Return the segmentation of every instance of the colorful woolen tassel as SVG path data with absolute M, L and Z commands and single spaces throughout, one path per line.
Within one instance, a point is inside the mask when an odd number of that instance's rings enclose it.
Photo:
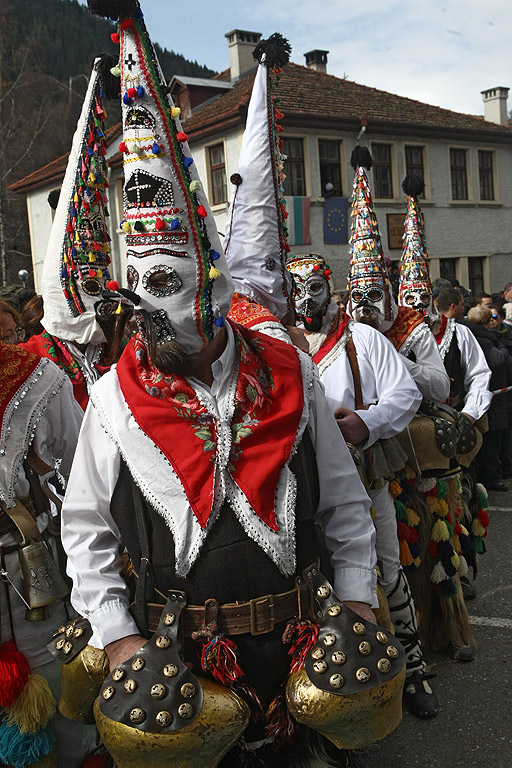
M 6 708 L 11 707 L 19 697 L 28 681 L 30 673 L 30 665 L 24 654 L 17 650 L 14 641 L 10 640 L 0 645 L 0 706 Z

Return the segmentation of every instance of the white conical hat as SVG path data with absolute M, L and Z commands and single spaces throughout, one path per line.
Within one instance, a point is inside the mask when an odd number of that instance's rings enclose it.
M 231 303 L 233 287 L 209 204 L 201 186 L 186 137 L 178 118 L 180 110 L 173 105 L 138 3 L 100 3 L 102 13 L 111 16 L 120 15 L 119 31 L 123 137 L 120 148 L 124 156 L 123 220 L 122 227 L 126 234 L 128 283 L 135 303 L 135 315 L 140 319 L 140 309 L 148 312 L 156 326 L 158 341 L 175 340 L 190 354 L 197 353 L 208 344 L 223 325 Z
M 284 317 L 289 307 L 290 298 L 289 285 L 285 263 L 288 250 L 284 213 L 283 186 L 283 158 L 277 133 L 281 113 L 276 108 L 272 94 L 272 80 L 289 57 L 290 48 L 286 40 L 276 33 L 258 45 L 254 53 L 260 60 L 250 100 L 237 173 L 231 177 L 234 187 L 231 198 L 224 248 L 226 257 L 236 290 L 251 297 L 267 308 L 280 320 Z
M 107 207 L 105 166 L 106 138 L 103 123 L 106 114 L 102 104 L 102 82 L 100 74 L 101 59 L 97 58 L 95 62 L 74 137 L 49 239 L 42 272 L 41 289 L 44 305 L 43 327 L 52 335 L 58 338 L 83 344 L 103 342 L 106 338 L 96 320 L 97 306 L 103 304 L 110 309 L 116 308 L 110 302 L 103 302 L 102 293 L 109 278 L 110 250 L 106 219 L 108 215 Z

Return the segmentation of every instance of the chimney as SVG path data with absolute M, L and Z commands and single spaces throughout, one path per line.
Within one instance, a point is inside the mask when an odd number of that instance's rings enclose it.
M 254 50 L 261 38 L 261 33 L 239 30 L 236 29 L 224 35 L 227 39 L 230 57 L 230 72 L 232 81 L 236 80 L 243 74 L 256 66 L 256 63 L 252 56 Z
M 509 88 L 503 87 L 495 87 L 481 92 L 484 103 L 484 120 L 503 125 L 508 125 L 508 116 L 507 101 Z
M 327 56 L 330 51 L 318 50 L 316 49 L 304 54 L 305 58 L 306 66 L 309 68 L 317 71 L 326 73 L 327 69 Z

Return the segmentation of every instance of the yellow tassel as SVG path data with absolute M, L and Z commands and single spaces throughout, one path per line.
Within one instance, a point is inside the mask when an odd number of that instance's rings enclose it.
M 406 541 L 399 541 L 400 551 L 400 562 L 403 567 L 408 566 L 413 563 L 413 559 L 408 545 Z
M 7 721 L 7 726 L 16 725 L 21 734 L 33 734 L 45 727 L 50 719 L 55 714 L 56 703 L 48 683 L 44 677 L 38 674 L 31 674 L 25 687 L 13 706 L 8 710 L 9 714 Z
M 74 201 L 75 204 L 79 202 L 78 192 L 77 194 L 75 191 L 74 199 L 73 197 Z
M 376 511 L 374 507 L 372 505 L 370 508 L 370 513 L 372 520 L 374 520 L 376 516 Z
M 394 480 L 389 483 L 389 490 L 393 498 L 395 498 L 401 494 L 402 490 L 400 483 L 396 480 Z
M 421 559 L 419 556 L 413 559 L 413 563 L 417 569 L 420 565 L 421 563 Z
M 486 531 L 478 519 L 474 519 L 471 528 L 473 535 L 477 536 L 482 537 L 485 535 Z
M 88 261 L 92 263 L 93 262 L 95 262 L 96 258 L 94 252 L 92 252 L 92 251 L 88 253 Z
M 220 277 L 221 273 L 216 267 L 212 266 L 209 271 L 209 276 L 210 280 L 214 280 Z
M 98 269 L 96 272 L 96 276 L 97 278 L 101 278 L 103 277 L 103 273 L 101 269 Z
M 50 754 L 42 758 L 38 761 L 30 764 L 30 768 L 57 768 L 57 761 L 56 754 L 53 750 Z
M 426 504 L 427 508 L 430 513 L 431 514 L 438 513 L 439 505 L 439 501 L 436 497 L 430 496 L 426 496 Z
M 438 502 L 438 510 L 437 512 L 440 517 L 445 517 L 448 515 L 449 509 L 448 505 L 444 499 L 440 499 Z
M 454 554 L 450 559 L 453 566 L 458 570 L 460 563 L 460 559 L 458 554 L 456 553 L 454 553 Z
M 96 177 L 94 173 L 91 172 L 89 175 L 88 180 L 89 183 L 93 185 L 96 180 Z
M 122 305 L 123 304 L 119 303 L 116 309 L 115 314 L 120 315 L 122 311 Z
M 452 541 L 452 545 L 454 549 L 457 554 L 460 554 L 461 552 L 460 540 L 459 535 L 455 534 Z
M 172 107 L 171 110 L 170 109 L 172 119 L 177 119 L 175 118 L 179 117 L 181 110 L 179 107 Z
M 461 533 L 467 536 L 469 536 L 469 533 L 466 527 L 461 523 Z
M 121 228 L 123 232 L 127 233 L 131 232 L 131 226 L 129 222 L 125 221 L 124 221 L 121 226 Z
M 416 473 L 414 471 L 411 467 L 407 465 L 406 468 L 406 478 L 409 479 L 413 479 L 416 477 Z
M 446 524 L 443 520 L 438 519 L 434 525 L 431 532 L 431 539 L 434 541 L 443 541 L 449 539 L 449 532 Z
M 407 508 L 407 514 L 409 526 L 416 527 L 420 522 L 420 518 L 416 512 L 411 508 Z

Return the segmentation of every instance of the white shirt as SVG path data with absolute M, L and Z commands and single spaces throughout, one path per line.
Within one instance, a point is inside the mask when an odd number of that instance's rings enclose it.
M 464 388 L 466 392 L 463 411 L 476 420 L 480 418 L 489 409 L 493 395 L 489 389 L 491 373 L 482 350 L 475 337 L 467 327 L 460 323 L 455 323 L 457 342 L 461 355 L 461 360 L 464 376 Z
M 118 376 L 114 368 L 93 387 L 92 398 L 86 411 L 63 508 L 63 543 L 69 557 L 68 572 L 73 580 L 72 602 L 77 611 L 89 619 L 95 633 L 91 643 L 104 645 L 138 631 L 129 609 L 129 593 L 122 575 L 123 563 L 120 555 L 124 548 L 119 530 L 110 513 L 110 501 L 118 479 L 121 457 L 119 447 L 103 429 L 97 393 L 111 391 Z M 334 587 L 340 599 L 360 601 L 375 604 L 375 573 L 374 528 L 369 512 L 369 500 L 361 484 L 347 448 L 323 394 L 316 374 L 312 382 L 312 393 L 307 425 L 316 453 L 320 487 L 320 499 L 316 516 L 323 529 L 334 572 Z M 233 404 L 232 380 L 235 360 L 235 346 L 231 328 L 227 323 L 228 338 L 224 352 L 212 366 L 213 383 L 211 387 L 193 378 L 187 379 L 209 411 L 218 413 L 219 444 L 225 424 L 231 423 L 225 418 Z M 186 501 L 176 525 L 184 524 L 195 516 Z M 140 455 L 139 465 L 144 465 L 143 476 L 150 472 L 154 454 Z M 172 487 L 172 469 L 169 463 L 166 476 L 162 481 Z M 127 429 L 137 428 L 133 419 L 127 415 Z M 140 487 L 137 467 L 130 468 Z M 176 492 L 177 503 L 182 502 Z
M 321 381 L 325 389 L 326 398 L 332 413 L 340 406 L 354 410 L 365 423 L 370 433 L 369 437 L 360 447 L 367 448 L 378 440 L 392 437 L 404 430 L 415 414 L 421 402 L 421 395 L 406 367 L 404 359 L 382 333 L 367 325 L 351 321 L 350 327 L 357 355 L 363 400 L 368 410 L 356 410 L 354 380 L 345 348 L 321 374 Z
M 435 338 L 427 325 L 423 324 L 414 329 L 412 342 L 409 346 L 406 342 L 398 352 L 402 355 L 406 366 L 422 395 L 428 400 L 435 402 L 442 403 L 449 397 L 450 389 L 450 381 L 443 364 Z M 406 356 L 412 350 L 416 358 L 415 363 Z

